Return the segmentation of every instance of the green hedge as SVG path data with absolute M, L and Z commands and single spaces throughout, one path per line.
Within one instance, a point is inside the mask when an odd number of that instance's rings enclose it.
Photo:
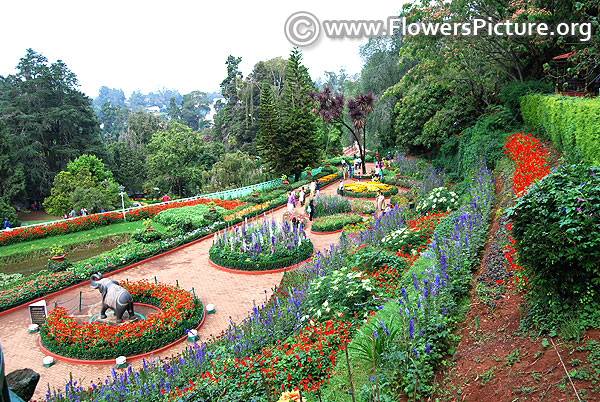
M 595 165 L 600 164 L 600 99 L 566 97 L 562 96 L 534 94 L 525 96 L 521 100 L 521 111 L 523 119 L 537 134 L 541 134 L 550 138 L 556 148 L 570 155 L 580 156 L 585 162 Z
M 313 252 L 313 244 L 308 240 L 303 242 L 301 246 L 296 251 L 295 256 L 285 257 L 277 260 L 269 261 L 258 261 L 236 260 L 225 259 L 219 256 L 219 248 L 212 246 L 209 251 L 209 259 L 218 265 L 236 270 L 247 271 L 267 271 L 291 266 L 310 258 Z

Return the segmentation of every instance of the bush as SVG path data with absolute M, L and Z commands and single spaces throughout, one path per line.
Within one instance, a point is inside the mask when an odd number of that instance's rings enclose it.
M 516 200 L 516 204 L 509 210 L 508 215 L 513 224 L 512 231 L 519 257 L 519 261 L 531 281 L 530 295 L 535 308 L 539 308 L 543 314 L 556 317 L 561 313 L 568 314 L 573 308 L 595 310 L 600 299 L 600 229 L 600 167 L 587 167 L 583 165 L 566 165 L 555 170 L 542 179 L 532 184 L 524 195 Z
M 380 246 L 366 246 L 355 252 L 354 254 L 348 255 L 349 261 L 353 265 L 358 267 L 365 272 L 370 273 L 377 271 L 381 267 L 386 266 L 390 268 L 398 268 L 402 271 L 408 267 L 406 260 Z
M 416 208 L 416 212 L 425 213 L 429 211 L 446 211 L 455 210 L 459 207 L 457 194 L 444 187 L 439 187 L 434 189 L 421 200 L 419 202 Z
M 523 96 L 535 93 L 552 93 L 554 89 L 552 84 L 543 81 L 530 80 L 530 81 L 506 83 L 502 88 L 499 95 L 500 102 L 508 109 L 514 119 L 519 122 L 522 121 L 520 101 Z
M 331 317 L 341 314 L 351 317 L 355 313 L 360 316 L 364 314 L 375 307 L 375 302 L 372 297 L 373 289 L 371 281 L 365 278 L 358 272 L 354 272 L 345 267 L 336 270 L 325 276 L 314 279 L 309 286 L 310 290 L 303 302 L 304 315 L 301 319 L 305 320 L 312 319 L 318 321 L 323 321 Z
M 0 218 L 3 226 L 5 217 L 9 222 L 11 228 L 17 227 L 21 225 L 21 223 L 19 219 L 15 209 L 4 200 L 4 198 L 0 197 Z
M 50 259 L 48 260 L 47 269 L 48 271 L 52 273 L 56 273 L 65 271 L 73 266 L 73 263 L 69 260 L 65 258 L 63 261 L 57 261 Z
M 146 244 L 155 242 L 156 241 L 161 240 L 163 237 L 160 231 L 154 230 L 144 231 L 146 230 L 139 230 L 141 231 L 137 231 L 132 235 L 132 239 L 138 242 Z
M 523 119 L 529 126 L 539 134 L 545 135 L 551 139 L 555 147 L 564 152 L 570 157 L 579 161 L 581 157 L 589 164 L 600 165 L 600 100 L 596 98 L 592 99 L 566 97 L 535 94 L 526 96 L 521 99 L 521 108 Z
M 323 217 L 315 219 L 312 223 L 311 230 L 314 232 L 320 232 L 324 233 L 337 231 L 342 229 L 345 225 L 355 224 L 362 221 L 362 216 L 354 213 L 342 213 Z
M 354 212 L 363 214 L 367 215 L 372 214 L 374 213 L 376 209 L 375 204 L 374 202 L 363 199 L 355 199 L 351 201 L 352 209 Z

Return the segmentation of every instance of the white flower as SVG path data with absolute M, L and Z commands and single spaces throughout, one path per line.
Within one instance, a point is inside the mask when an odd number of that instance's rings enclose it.
M 325 307 L 329 306 L 328 305 L 328 300 L 326 300 L 322 305 Z
M 322 314 L 320 309 L 319 311 L 318 309 L 317 313 L 317 317 L 321 317 Z

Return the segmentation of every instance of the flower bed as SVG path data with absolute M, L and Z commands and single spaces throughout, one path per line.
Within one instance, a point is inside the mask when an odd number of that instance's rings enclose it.
M 339 196 L 333 195 L 319 195 L 314 198 L 314 208 L 313 217 L 316 218 L 335 214 L 351 212 L 352 211 L 352 207 L 349 200 Z M 308 208 L 308 203 L 305 207 Z
M 355 199 L 351 201 L 352 209 L 353 211 L 357 213 L 368 214 L 372 214 L 375 212 L 376 208 L 374 203 L 370 201 L 362 199 Z
M 519 133 L 513 133 L 507 140 L 505 147 L 505 155 L 514 161 L 516 165 L 513 180 L 513 191 L 517 197 L 522 196 L 528 187 L 534 182 L 546 176 L 549 172 L 549 168 L 546 160 L 547 154 L 540 146 L 539 140 L 523 132 Z
M 17 280 L 10 283 L 10 288 L 4 290 L 0 290 L 0 311 L 4 310 L 24 302 L 44 295 L 51 292 L 59 290 L 77 282 L 78 279 L 73 271 L 66 271 L 64 272 L 52 273 L 45 275 L 36 274 L 35 276 L 21 280 Z
M 338 180 L 339 176 L 338 174 L 330 174 L 328 175 L 318 179 L 317 182 L 318 182 L 322 185 L 324 185 L 336 180 L 337 178 Z
M 221 266 L 233 269 L 248 271 L 257 271 L 272 270 L 290 266 L 307 259 L 312 255 L 313 245 L 307 238 L 302 226 L 294 228 L 287 221 L 279 224 L 273 221 L 258 224 L 245 224 L 219 234 L 215 234 L 213 244 L 209 251 L 210 260 Z
M 312 223 L 311 231 L 324 233 L 337 231 L 343 229 L 344 226 L 358 223 L 362 221 L 363 217 L 355 213 L 343 213 L 323 217 L 315 219 Z
M 381 191 L 385 197 L 389 197 L 398 193 L 397 187 L 384 184 L 377 182 L 358 182 L 356 183 L 344 184 L 344 196 L 352 198 L 376 198 L 378 194 L 378 191 Z M 339 188 L 338 193 L 339 195 Z
M 422 216 L 417 219 L 413 220 L 408 224 L 408 228 L 399 229 L 391 233 L 382 239 L 381 246 L 392 251 L 399 251 L 404 255 L 415 255 L 420 253 L 430 242 L 435 230 L 441 219 L 449 214 L 446 213 L 435 213 Z
M 305 227 L 307 224 L 309 219 L 307 215 L 303 214 L 300 213 L 294 210 L 295 211 L 286 211 L 283 216 L 283 219 L 291 225 L 292 224 L 292 220 L 295 218 L 298 223 L 303 225 Z
M 136 302 L 151 304 L 161 309 L 159 313 L 153 314 L 143 320 L 135 322 L 124 321 L 122 325 L 110 326 L 99 323 L 78 323 L 74 318 L 70 317 L 64 308 L 58 307 L 51 311 L 46 321 L 40 328 L 40 335 L 43 346 L 54 353 L 68 357 L 87 360 L 102 359 L 113 359 L 119 356 L 132 356 L 152 351 L 184 336 L 187 330 L 195 328 L 201 322 L 204 313 L 202 303 L 190 293 L 177 287 L 160 283 L 154 284 L 144 281 L 128 283 L 122 281 L 120 285 L 129 291 Z
M 69 219 L 50 224 L 31 227 L 16 228 L 11 230 L 5 230 L 0 233 L 0 245 L 6 245 L 53 236 L 60 235 L 91 229 L 99 226 L 103 226 L 123 221 L 123 214 L 119 210 L 110 212 L 90 215 Z M 222 208 L 230 210 L 244 203 L 234 200 L 224 200 L 199 198 L 199 199 L 177 202 L 179 201 L 158 205 L 151 205 L 126 211 L 126 218 L 129 222 L 153 217 L 160 212 L 169 209 L 202 204 L 205 205 L 212 201 Z

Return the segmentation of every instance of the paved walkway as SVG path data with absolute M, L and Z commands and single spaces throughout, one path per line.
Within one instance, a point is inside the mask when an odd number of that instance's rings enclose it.
M 205 305 L 211 303 L 216 306 L 216 313 L 208 315 L 203 326 L 199 331 L 200 339 L 205 341 L 225 330 L 228 326 L 230 315 L 234 322 L 240 322 L 252 308 L 255 302 L 258 306 L 271 294 L 274 287 L 280 284 L 283 274 L 246 275 L 226 273 L 210 266 L 208 262 L 208 251 L 212 243 L 212 239 L 208 239 L 180 250 L 132 268 L 110 277 L 116 280 L 138 280 L 143 279 L 154 280 L 155 275 L 160 282 L 174 284 L 178 279 L 180 287 L 190 290 L 194 288 L 196 294 Z M 0 343 L 4 352 L 7 373 L 20 368 L 30 368 L 42 375 L 33 399 L 44 399 L 49 384 L 51 388 L 63 389 L 70 375 L 85 387 L 102 380 L 110 375 L 112 364 L 106 365 L 70 364 L 58 360 L 51 368 L 43 368 L 42 361 L 44 355 L 38 345 L 39 334 L 30 335 L 26 332 L 30 322 L 27 308 L 0 317 Z M 61 303 L 73 299 L 71 303 L 75 303 L 81 290 L 83 298 L 100 300 L 99 293 L 85 284 L 55 298 L 50 296 L 46 300 L 48 306 L 54 306 L 55 301 Z M 306 233 L 312 241 L 316 251 L 325 249 L 339 242 L 339 233 L 327 235 L 310 235 L 310 223 Z M 176 353 L 187 347 L 185 340 L 154 357 L 167 357 Z M 339 184 L 335 183 L 322 190 L 322 194 L 335 194 Z M 274 218 L 280 219 L 286 209 L 284 208 L 272 214 Z M 141 366 L 141 359 L 131 362 L 134 368 Z M 367 164 L 368 171 L 374 168 L 373 164 Z M 99 303 L 95 308 L 99 309 Z

